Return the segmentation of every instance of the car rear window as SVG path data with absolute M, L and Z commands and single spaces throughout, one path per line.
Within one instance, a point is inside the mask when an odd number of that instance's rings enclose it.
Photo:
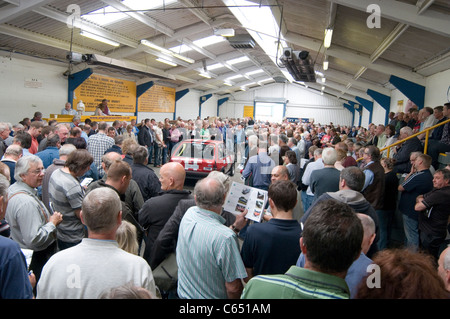
M 176 151 L 174 155 L 175 156 L 179 157 L 196 158 L 201 159 L 201 158 L 209 160 L 214 159 L 214 145 L 212 144 L 198 143 L 183 143 Z

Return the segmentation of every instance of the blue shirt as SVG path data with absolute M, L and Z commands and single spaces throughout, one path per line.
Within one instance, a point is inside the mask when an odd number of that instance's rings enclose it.
M 249 158 L 248 162 L 243 171 L 242 176 L 246 178 L 252 175 L 253 183 L 253 187 L 259 188 L 267 191 L 271 182 L 271 174 L 272 170 L 275 166 L 274 160 L 268 156 L 267 152 L 260 152 L 260 153 Z
M 27 264 L 24 256 L 18 244 L 13 240 L 0 236 L 0 282 L 0 299 L 33 299 L 33 294 L 32 287 L 27 272 Z
M 239 246 L 236 234 L 229 228 L 224 226 L 225 220 L 223 217 L 213 212 L 194 206 L 187 210 L 180 224 L 178 240 L 176 250 L 176 256 L 178 267 L 178 294 L 180 298 L 199 299 L 227 299 L 227 294 L 225 282 L 231 282 L 239 278 L 246 278 L 247 274 L 239 252 Z
M 57 147 L 51 146 L 52 147 L 48 147 L 44 150 L 35 154 L 37 156 L 42 160 L 44 168 L 46 168 L 52 164 L 53 163 L 53 159 L 59 159 L 59 150 Z

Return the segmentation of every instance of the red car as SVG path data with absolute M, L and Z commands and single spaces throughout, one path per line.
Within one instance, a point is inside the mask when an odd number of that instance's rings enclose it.
M 209 174 L 212 171 L 220 171 L 233 177 L 235 168 L 234 155 L 232 154 L 227 155 L 225 151 L 225 145 L 222 141 L 194 139 L 187 139 L 189 140 L 184 140 L 174 146 L 170 161 L 173 162 L 180 162 L 185 168 L 187 177 L 202 178 Z

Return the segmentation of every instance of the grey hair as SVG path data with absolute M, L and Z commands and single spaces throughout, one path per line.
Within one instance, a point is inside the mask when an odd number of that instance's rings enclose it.
M 76 150 L 76 149 L 75 145 L 68 143 L 63 145 L 62 145 L 60 149 L 59 150 L 59 156 L 67 156 L 71 153 Z
M 9 185 L 10 187 L 10 183 L 9 181 L 4 175 L 0 174 L 0 196 L 3 196 L 5 198 L 6 194 L 7 196 Z
M 21 146 L 16 144 L 12 144 L 6 148 L 4 155 L 20 156 L 22 153 L 23 155 L 23 150 Z
M 25 175 L 27 174 L 30 167 L 31 163 L 35 163 L 42 164 L 42 161 L 38 156 L 34 155 L 28 155 L 20 158 L 17 162 L 15 167 L 14 178 L 18 181 L 23 181 L 21 175 Z
M 101 187 L 93 190 L 88 193 L 83 200 L 82 205 L 83 220 L 89 231 L 96 233 L 102 233 L 110 231 L 117 226 L 117 217 L 122 208 L 121 201 L 116 191 L 106 187 Z
M 218 171 L 213 171 L 207 175 L 209 176 L 207 177 L 214 178 L 215 178 L 224 185 L 225 189 L 225 193 L 228 193 L 229 190 L 231 185 L 231 181 L 230 176 Z
M 218 179 L 207 177 L 197 182 L 194 189 L 194 193 L 197 206 L 201 208 L 211 210 L 219 207 L 223 205 L 225 193 L 225 187 Z
M 322 150 L 322 160 L 324 164 L 329 165 L 334 165 L 337 159 L 337 153 L 335 149 L 331 147 L 329 147 Z
M 376 227 L 374 222 L 372 218 L 368 215 L 367 214 L 357 213 L 357 215 L 361 221 L 363 227 L 364 233 L 364 237 L 368 237 L 372 236 L 375 232 L 376 231 Z
M 400 129 L 400 132 L 406 134 L 407 136 L 411 136 L 413 134 L 413 130 L 409 127 L 408 126 L 404 126 L 404 127 Z

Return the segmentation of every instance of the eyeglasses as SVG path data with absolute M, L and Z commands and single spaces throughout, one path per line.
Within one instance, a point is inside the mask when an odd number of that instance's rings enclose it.
M 36 175 L 43 174 L 45 173 L 45 169 L 43 168 L 39 169 L 37 169 L 29 172 L 32 173 Z

